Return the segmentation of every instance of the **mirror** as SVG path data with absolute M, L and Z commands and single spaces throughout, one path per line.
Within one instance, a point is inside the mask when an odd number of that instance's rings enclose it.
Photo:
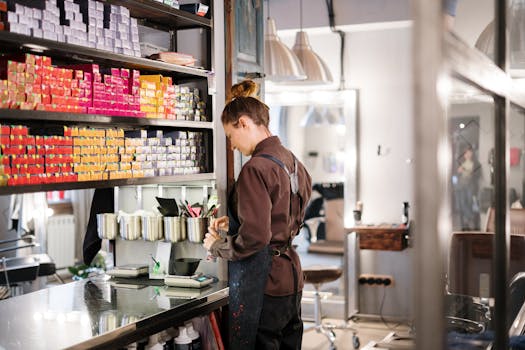
M 313 183 L 344 183 L 345 215 L 345 226 L 349 227 L 353 224 L 351 215 L 346 215 L 347 209 L 351 212 L 356 200 L 356 173 L 357 155 L 356 128 L 357 90 L 346 90 L 326 91 L 303 91 L 266 93 L 265 100 L 270 108 L 270 131 L 279 137 L 285 146 L 289 148 L 303 163 L 311 174 Z

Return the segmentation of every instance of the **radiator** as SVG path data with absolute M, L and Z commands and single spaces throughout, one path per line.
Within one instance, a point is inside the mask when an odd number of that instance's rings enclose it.
M 57 269 L 66 268 L 75 264 L 75 220 L 74 215 L 58 215 L 56 216 L 52 216 L 48 218 L 47 229 L 47 253 L 54 261 Z

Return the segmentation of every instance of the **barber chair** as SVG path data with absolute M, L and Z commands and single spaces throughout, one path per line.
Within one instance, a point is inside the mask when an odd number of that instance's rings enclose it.
M 334 281 L 341 277 L 343 272 L 340 267 L 330 266 L 312 266 L 307 268 L 303 268 L 303 272 L 305 277 L 305 283 L 311 283 L 315 289 L 314 296 L 314 319 L 316 332 L 321 333 L 327 337 L 330 343 L 328 348 L 331 350 L 336 350 L 335 342 L 336 336 L 334 329 L 346 329 L 352 331 L 353 334 L 352 341 L 354 349 L 358 349 L 360 345 L 359 338 L 357 337 L 355 329 L 345 326 L 342 327 L 322 322 L 321 297 L 320 291 L 322 284 Z

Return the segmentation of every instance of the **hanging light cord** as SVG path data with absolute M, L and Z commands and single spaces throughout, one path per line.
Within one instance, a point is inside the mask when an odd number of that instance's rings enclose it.
M 304 1 L 300 0 L 300 30 L 303 31 L 303 2 Z
M 339 89 L 341 90 L 345 89 L 344 66 L 344 60 L 345 38 L 345 32 L 341 30 L 337 30 L 335 27 L 335 17 L 333 7 L 333 0 L 325 0 L 327 5 L 329 21 L 330 28 L 332 32 L 339 34 L 341 39 L 340 50 L 340 84 Z

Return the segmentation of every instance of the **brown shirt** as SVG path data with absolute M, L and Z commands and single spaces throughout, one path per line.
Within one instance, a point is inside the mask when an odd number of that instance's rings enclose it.
M 269 245 L 282 247 L 288 244 L 292 233 L 296 234 L 299 228 L 298 222 L 302 222 L 304 211 L 311 195 L 311 177 L 301 163 L 297 160 L 299 185 L 299 193 L 302 197 L 303 203 L 301 212 L 293 213 L 290 218 L 290 181 L 286 172 L 272 160 L 256 156 L 262 154 L 267 154 L 275 157 L 284 163 L 291 173 L 295 170 L 294 159 L 291 152 L 283 146 L 276 135 L 265 139 L 256 146 L 251 158 L 242 168 L 237 181 L 234 194 L 237 205 L 233 208 L 229 208 L 239 219 L 240 227 L 237 235 L 227 237 L 214 243 L 210 250 L 213 255 L 232 260 L 239 260 L 249 256 Z M 299 257 L 294 249 L 290 248 L 284 253 L 290 258 L 274 256 L 272 260 L 272 266 L 264 293 L 274 296 L 284 296 L 294 294 L 295 289 L 294 280 L 294 269 L 298 280 L 298 291 L 302 290 L 304 282 Z

